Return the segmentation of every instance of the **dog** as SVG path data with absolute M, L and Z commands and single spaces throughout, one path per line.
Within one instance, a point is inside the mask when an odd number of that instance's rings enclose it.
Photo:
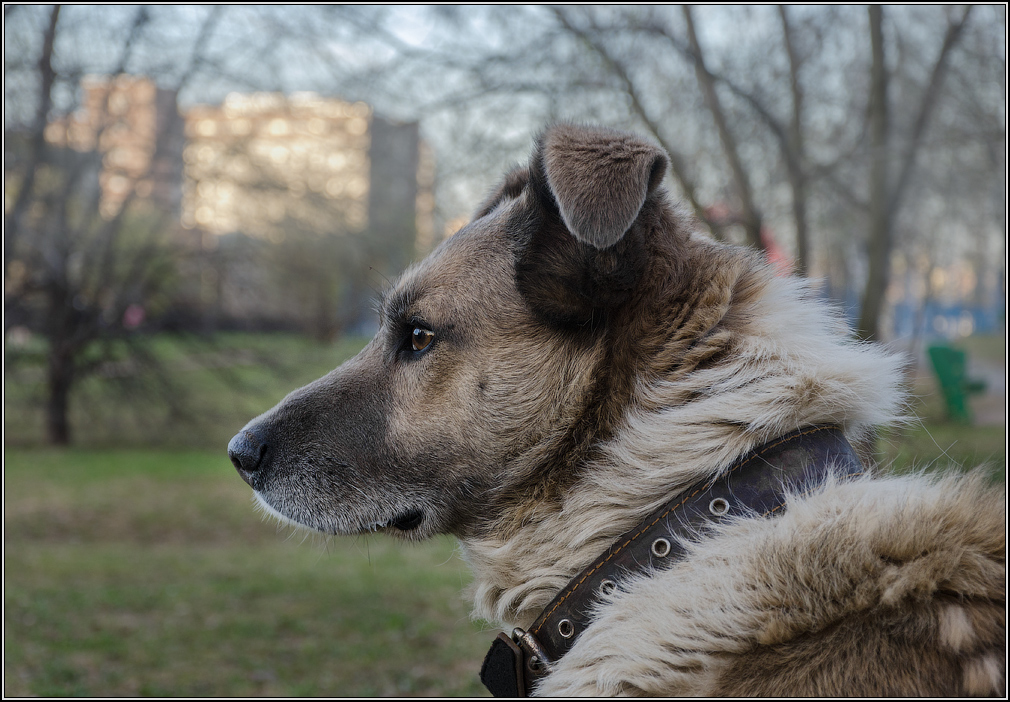
M 473 574 L 474 615 L 509 627 L 485 662 L 514 694 L 579 695 L 959 696 L 1005 694 L 1005 510 L 1003 492 L 978 474 L 876 476 L 845 451 L 879 426 L 902 419 L 901 357 L 851 339 L 844 321 L 800 279 L 776 274 L 756 252 L 701 237 L 662 190 L 668 155 L 646 139 L 601 128 L 562 123 L 540 133 L 528 165 L 511 171 L 465 227 L 404 273 L 381 300 L 379 332 L 357 356 L 250 422 L 229 444 L 230 458 L 265 510 L 283 521 L 329 534 L 385 533 L 412 540 L 445 533 L 456 536 Z M 803 485 L 780 478 L 771 453 L 809 439 L 840 445 Z M 536 625 L 576 595 L 592 596 L 549 631 Z M 612 570 L 645 528 L 672 530 Z M 738 492 L 780 492 L 773 506 L 731 505 Z M 562 656 L 546 650 L 552 636 L 564 648 Z M 598 591 L 578 586 L 602 577 Z

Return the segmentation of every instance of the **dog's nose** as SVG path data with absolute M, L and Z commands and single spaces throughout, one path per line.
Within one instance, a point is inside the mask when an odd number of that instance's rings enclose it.
M 269 446 L 254 432 L 244 429 L 232 438 L 228 446 L 228 455 L 241 477 L 249 484 L 255 488 L 254 482 L 259 472 L 264 466 L 264 460 Z

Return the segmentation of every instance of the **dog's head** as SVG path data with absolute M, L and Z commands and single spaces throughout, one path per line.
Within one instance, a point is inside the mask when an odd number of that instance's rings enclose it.
M 229 444 L 229 457 L 265 507 L 277 516 L 323 532 L 347 534 L 379 529 L 420 537 L 436 533 L 473 534 L 508 516 L 558 496 L 618 419 L 629 394 L 631 358 L 640 351 L 628 330 L 641 312 L 641 299 L 678 285 L 676 271 L 684 240 L 659 188 L 668 164 L 663 150 L 637 138 L 607 130 L 565 125 L 550 129 L 540 136 L 528 167 L 512 171 L 469 223 L 425 260 L 406 271 L 382 300 L 379 332 L 358 355 L 318 381 L 295 391 L 270 411 L 251 421 Z

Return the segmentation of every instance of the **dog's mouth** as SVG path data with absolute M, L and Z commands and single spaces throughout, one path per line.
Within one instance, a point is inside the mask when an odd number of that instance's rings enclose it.
M 425 516 L 423 511 L 419 508 L 410 508 L 389 519 L 374 522 L 362 528 L 361 531 L 366 532 L 374 532 L 386 529 L 395 529 L 401 532 L 410 532 L 419 528 L 423 522 Z
M 420 526 L 424 518 L 424 514 L 422 510 L 414 508 L 406 511 L 395 517 L 387 522 L 386 526 L 392 527 L 402 531 L 411 531 Z
M 422 509 L 415 507 L 406 509 L 395 516 L 379 521 L 352 526 L 345 521 L 338 519 L 328 523 L 294 516 L 290 516 L 271 504 L 263 493 L 254 491 L 255 502 L 259 508 L 278 521 L 295 527 L 304 528 L 331 534 L 348 534 L 370 532 L 375 532 L 382 529 L 392 528 L 402 532 L 410 532 L 418 529 L 424 521 L 425 514 Z

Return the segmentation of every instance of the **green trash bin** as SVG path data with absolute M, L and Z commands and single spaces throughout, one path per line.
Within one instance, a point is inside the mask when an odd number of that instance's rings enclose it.
M 967 401 L 970 394 L 984 392 L 986 385 L 984 381 L 968 379 L 966 365 L 967 353 L 947 345 L 933 345 L 928 348 L 928 353 L 941 388 L 946 404 L 948 418 L 955 422 L 970 423 L 972 419 L 971 412 Z

